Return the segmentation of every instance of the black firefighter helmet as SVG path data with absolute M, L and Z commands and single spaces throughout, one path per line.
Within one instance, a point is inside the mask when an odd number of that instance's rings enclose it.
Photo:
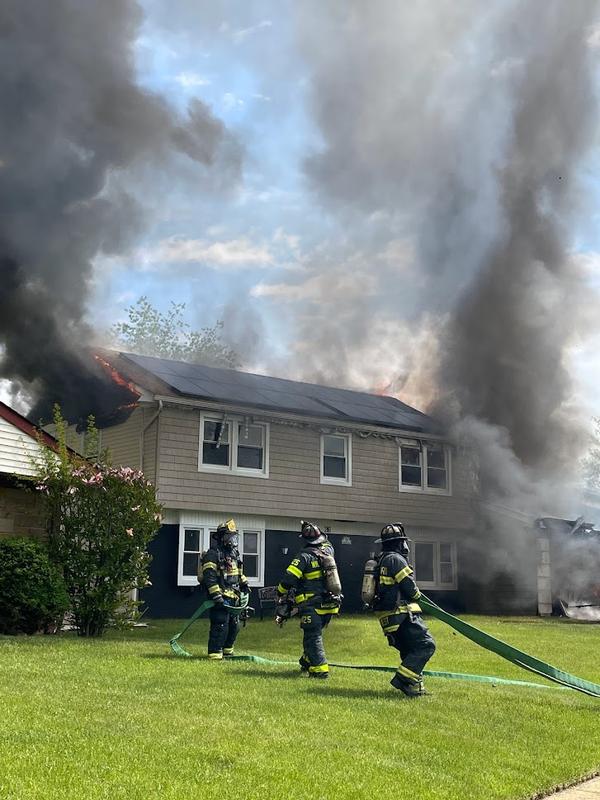
M 406 535 L 403 524 L 399 522 L 396 522 L 387 524 L 382 528 L 380 538 L 374 541 L 385 545 L 393 542 L 395 546 L 404 557 L 408 556 L 410 552 L 409 541 Z
M 224 549 L 234 549 L 238 547 L 239 538 L 236 524 L 233 519 L 230 519 L 218 525 L 215 534 L 215 538 Z
M 315 544 L 320 544 L 326 541 L 326 537 L 325 535 L 316 524 L 307 521 L 301 520 L 301 532 L 299 538 L 302 538 L 306 544 L 314 545 Z

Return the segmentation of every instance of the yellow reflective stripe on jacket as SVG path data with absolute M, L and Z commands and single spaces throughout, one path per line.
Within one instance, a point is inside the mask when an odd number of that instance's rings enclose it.
M 308 580 L 312 580 L 320 578 L 324 577 L 323 576 L 322 570 L 318 569 L 313 571 L 304 573 L 304 578 Z
M 211 569 L 217 570 L 217 564 L 214 562 L 207 561 L 202 563 L 202 569 L 204 570 L 213 568 Z
M 413 571 L 410 566 L 407 566 L 397 572 L 394 577 L 395 583 L 399 583 L 405 578 L 413 573 Z
M 416 600 L 419 599 L 422 595 L 421 591 L 420 591 L 417 587 L 414 595 L 414 599 Z
M 300 579 L 301 579 L 303 575 L 302 571 L 295 566 L 293 565 L 289 565 L 286 571 L 291 574 Z
M 387 576 L 381 575 L 379 580 L 381 584 L 386 585 L 394 585 L 395 583 L 395 579 L 391 577 Z
M 216 584 L 215 584 L 208 587 L 209 594 L 219 594 L 222 592 L 221 591 L 220 587 Z
M 288 589 L 285 587 L 280 583 L 277 587 L 277 593 L 281 595 L 285 595 L 288 593 Z

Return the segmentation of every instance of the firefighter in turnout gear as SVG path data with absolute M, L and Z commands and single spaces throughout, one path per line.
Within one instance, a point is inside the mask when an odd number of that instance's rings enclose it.
M 239 629 L 239 616 L 228 611 L 225 605 L 240 606 L 240 596 L 249 592 L 247 580 L 243 572 L 243 566 L 238 547 L 238 533 L 235 522 L 231 519 L 218 526 L 213 538 L 217 544 L 202 554 L 200 580 L 208 596 L 215 604 L 210 610 L 210 625 L 208 641 L 208 659 L 220 660 L 233 655 L 235 642 Z
M 403 525 L 399 523 L 390 523 L 383 527 L 380 539 L 375 541 L 382 544 L 382 551 L 375 570 L 376 592 L 373 606 L 389 644 L 400 652 L 401 663 L 391 681 L 392 686 L 411 698 L 425 694 L 422 677 L 423 668 L 435 652 L 435 643 L 420 615 L 421 609 L 417 602 L 421 593 L 412 577 L 413 571 L 407 560 L 409 555 L 409 547 Z
M 334 558 L 334 549 L 318 526 L 312 523 L 302 521 L 300 537 L 303 541 L 304 547 L 292 560 L 277 588 L 278 598 L 275 617 L 279 621 L 289 617 L 291 596 L 298 607 L 298 613 L 303 634 L 303 653 L 299 661 L 301 671 L 308 674 L 310 678 L 329 678 L 329 669 L 323 645 L 323 631 L 329 623 L 333 615 L 338 613 L 342 601 L 341 588 Z

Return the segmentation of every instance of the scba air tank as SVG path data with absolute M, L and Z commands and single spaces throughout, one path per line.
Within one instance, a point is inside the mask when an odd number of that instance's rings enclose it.
M 370 557 L 365 563 L 363 572 L 363 576 L 361 592 L 361 599 L 365 606 L 370 606 L 375 598 L 376 588 L 376 577 L 377 561 Z
M 335 596 L 340 596 L 342 592 L 342 588 L 335 560 L 332 555 L 322 555 L 320 559 L 321 563 L 321 568 L 323 572 L 326 591 Z

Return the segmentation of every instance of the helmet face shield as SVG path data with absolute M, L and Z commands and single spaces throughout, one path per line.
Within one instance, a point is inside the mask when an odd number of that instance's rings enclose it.
M 227 533 L 223 534 L 221 538 L 223 545 L 226 549 L 237 549 L 239 545 L 239 536 L 237 532 L 233 533 Z

